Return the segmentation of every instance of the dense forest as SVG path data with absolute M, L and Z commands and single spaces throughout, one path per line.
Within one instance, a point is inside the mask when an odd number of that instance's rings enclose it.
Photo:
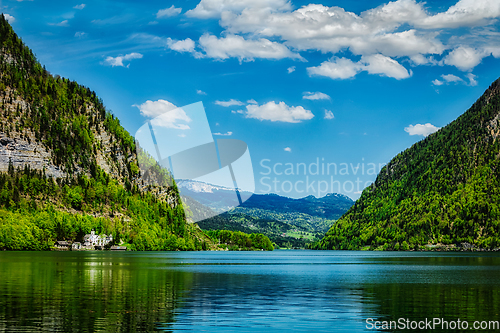
M 238 231 L 222 230 L 213 230 L 206 233 L 217 245 L 227 246 L 229 250 L 257 250 L 259 249 L 268 251 L 272 251 L 274 247 L 269 238 L 263 235 L 264 234 L 254 233 L 249 234 L 242 232 Z
M 263 234 L 269 238 L 275 248 L 292 249 L 304 249 L 315 240 L 320 240 L 324 233 L 311 232 L 306 228 L 295 226 L 287 222 L 266 218 L 261 218 L 241 213 L 236 210 L 234 210 L 197 222 L 201 228 L 209 233 L 221 229 L 237 232 L 252 233 L 258 232 Z
M 195 224 L 187 223 L 184 211 L 175 182 L 153 160 L 146 170 L 141 170 L 137 162 L 137 148 L 133 138 L 120 124 L 119 120 L 109 112 L 94 91 L 67 79 L 52 75 L 38 62 L 30 49 L 25 45 L 2 15 L 0 19 L 0 154 L 4 165 L 8 155 L 8 165 L 1 166 L 7 172 L 0 172 L 0 249 L 17 250 L 49 250 L 56 240 L 82 241 L 84 235 L 94 229 L 98 233 L 112 234 L 116 243 L 125 244 L 130 250 L 201 250 L 221 248 L 236 242 L 217 244 Z M 31 167 L 29 156 L 22 160 L 16 154 L 17 145 L 26 148 L 35 143 L 49 156 L 43 167 Z M 268 248 L 268 244 L 256 236 L 245 235 L 253 240 L 250 245 L 244 248 Z M 36 156 L 36 148 L 31 154 Z
M 316 198 L 312 196 L 297 199 L 271 194 L 254 194 L 241 205 L 219 215 L 202 220 L 198 224 L 203 230 L 211 230 L 224 229 L 249 233 L 259 232 L 269 237 L 277 248 L 300 249 L 306 248 L 312 243 L 321 239 L 336 220 L 352 206 L 354 202 L 348 197 L 338 194 L 329 194 L 321 198 Z M 194 197 L 203 199 L 203 193 L 190 192 Z M 218 196 L 223 199 L 224 191 L 219 190 Z M 204 204 L 212 205 L 209 201 L 205 199 Z M 186 186 L 182 182 L 179 186 Z M 183 193 L 187 192 L 183 187 Z M 190 208 L 196 206 L 190 204 Z
M 312 247 L 318 249 L 368 249 L 391 250 L 431 249 L 436 248 L 457 250 L 484 249 L 498 249 L 500 245 L 500 104 L 500 80 L 496 80 L 470 109 L 453 122 L 396 156 L 382 169 L 375 182 L 365 190 L 354 205 L 328 232 L 322 240 Z

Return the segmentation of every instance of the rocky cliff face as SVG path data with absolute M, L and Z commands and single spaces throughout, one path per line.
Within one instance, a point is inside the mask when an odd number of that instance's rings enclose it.
M 29 165 L 31 169 L 44 170 L 46 175 L 56 178 L 65 177 L 65 173 L 57 166 L 51 163 L 51 155 L 42 144 L 34 141 L 28 141 L 17 136 L 16 133 L 8 137 L 6 133 L 0 132 L 0 172 L 6 172 L 10 162 L 14 167 L 22 168 L 26 165 Z
M 0 171 L 7 171 L 10 162 L 16 168 L 23 168 L 28 164 L 32 169 L 45 170 L 46 175 L 58 178 L 67 176 L 63 168 L 55 163 L 52 149 L 37 138 L 34 132 L 26 123 L 26 118 L 31 110 L 38 107 L 23 99 L 15 90 L 6 86 L 0 94 L 0 105 L 2 109 L 0 117 L 3 123 L 3 131 L 0 131 Z M 107 132 L 102 124 L 98 124 L 91 132 L 96 141 L 95 155 L 98 166 L 115 179 L 122 180 L 123 172 L 126 167 L 127 162 L 137 164 L 137 157 L 135 153 L 124 155 L 121 148 L 115 144 L 116 140 L 111 134 Z M 89 105 L 86 110 L 91 114 L 96 112 L 94 105 Z M 90 171 L 76 166 L 76 173 L 87 173 Z M 5 56 L 1 52 L 0 56 Z
M 44 170 L 46 176 L 57 178 L 69 178 L 84 174 L 88 176 L 98 168 L 123 185 L 130 187 L 136 186 L 140 191 L 149 191 L 174 206 L 178 203 L 178 197 L 170 181 L 163 181 L 165 174 L 156 167 L 149 170 L 139 170 L 136 151 L 133 139 L 106 110 L 94 92 L 67 79 L 52 76 L 39 64 L 31 53 L 19 39 L 7 38 L 0 46 L 0 172 L 7 171 L 10 163 L 16 168 L 23 169 L 27 164 L 31 169 Z M 10 27 L 3 27 L 9 35 Z

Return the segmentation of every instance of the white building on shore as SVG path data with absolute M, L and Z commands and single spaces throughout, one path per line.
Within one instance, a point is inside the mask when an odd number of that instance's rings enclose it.
M 97 235 L 93 229 L 91 233 L 84 236 L 84 242 L 83 247 L 88 248 L 93 247 L 95 248 L 96 246 L 102 248 L 109 243 L 113 241 L 113 238 L 111 233 L 109 236 L 105 234 L 101 235 Z

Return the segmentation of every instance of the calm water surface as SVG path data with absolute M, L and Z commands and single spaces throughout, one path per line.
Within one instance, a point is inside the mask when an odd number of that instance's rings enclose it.
M 128 332 L 132 331 L 201 332 L 374 332 L 366 328 L 366 319 L 383 320 L 439 318 L 452 321 L 457 319 L 471 321 L 500 320 L 500 254 L 488 253 L 433 253 L 310 251 L 281 251 L 270 252 L 133 252 L 118 253 L 104 252 L 0 252 L 0 332 L 58 331 L 63 332 Z

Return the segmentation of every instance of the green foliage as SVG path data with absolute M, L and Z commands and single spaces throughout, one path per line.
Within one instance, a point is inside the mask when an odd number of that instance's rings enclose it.
M 135 250 L 203 250 L 203 242 L 209 241 L 199 229 L 186 223 L 182 206 L 178 204 L 173 207 L 148 192 L 131 192 L 127 190 L 115 180 L 111 179 L 102 170 L 97 169 L 98 177 L 90 179 L 82 175 L 75 179 L 57 180 L 45 177 L 42 172 L 25 167 L 24 171 L 12 169 L 10 173 L 0 173 L 0 249 L 19 250 L 45 250 L 50 248 L 56 240 L 82 241 L 84 235 L 94 229 L 99 233 L 113 234 L 115 240 L 127 243 L 129 248 Z
M 97 147 L 100 143 L 95 136 L 106 130 L 113 145 L 114 162 L 118 163 L 118 153 L 128 156 L 135 153 L 135 145 L 133 137 L 120 125 L 119 120 L 106 110 L 102 102 L 93 91 L 68 79 L 53 76 L 40 65 L 32 52 L 15 33 L 2 14 L 0 18 L 0 42 L 2 49 L 0 56 L 0 98 L 7 102 L 9 107 L 4 104 L 1 111 L 8 122 L 0 127 L 0 131 L 16 131 L 23 134 L 25 129 L 29 129 L 52 153 L 53 163 L 71 175 L 79 169 L 94 169 L 97 164 Z M 126 159 L 126 170 L 120 170 L 121 175 L 131 181 L 138 173 L 138 168 L 132 160 Z
M 146 169 L 139 185 L 138 177 L 141 171 L 135 159 L 136 147 L 133 137 L 121 126 L 119 120 L 106 110 L 102 102 L 93 91 L 70 80 L 52 75 L 39 64 L 31 50 L 23 44 L 4 17 L 0 15 L 0 128 L 7 136 L 18 137 L 31 141 L 32 136 L 50 152 L 55 166 L 59 167 L 66 174 L 65 178 L 46 177 L 44 171 L 31 170 L 28 165 L 22 170 L 15 170 L 13 165 L 9 164 L 8 173 L 0 173 L 0 249 L 19 250 L 48 250 L 56 240 L 82 241 L 84 235 L 94 229 L 99 233 L 112 233 L 116 242 L 122 240 L 131 250 L 207 250 L 213 245 L 209 238 L 195 225 L 188 224 L 179 197 L 179 192 L 170 174 L 142 150 L 138 151 Z M 267 240 L 258 236 L 251 236 L 251 247 L 268 248 Z M 105 171 L 101 168 L 103 157 L 109 154 L 114 173 Z M 152 187 L 156 192 L 145 190 Z
M 234 231 L 239 231 L 247 233 L 261 233 L 268 237 L 274 243 L 280 248 L 306 248 L 308 243 L 313 239 L 319 240 L 324 233 L 317 232 L 313 229 L 292 224 L 295 221 L 283 221 L 257 217 L 250 212 L 246 214 L 239 213 L 240 208 L 198 222 L 198 225 L 205 230 L 215 230 L 222 229 Z M 278 216 L 281 214 L 268 211 L 268 213 L 274 216 Z
M 324 238 L 312 247 L 322 249 L 339 249 L 352 250 L 367 246 L 373 249 L 395 250 L 398 243 L 400 250 L 417 249 L 429 244 L 447 246 L 468 243 L 480 248 L 491 249 L 500 247 L 500 162 L 499 158 L 500 142 L 498 137 L 500 128 L 497 117 L 500 109 L 500 80 L 497 80 L 473 106 L 455 121 L 396 156 L 381 172 L 372 186 L 366 189 L 355 204 L 328 232 Z
M 28 165 L 22 171 L 9 164 L 8 173 L 0 173 L 0 249 L 21 250 L 45 250 L 50 248 L 56 240 L 82 241 L 84 235 L 94 228 L 97 232 L 112 233 L 116 241 L 121 240 L 132 250 L 199 250 L 208 248 L 210 240 L 196 226 L 187 224 L 177 189 L 170 176 L 155 163 L 149 172 L 157 179 L 169 179 L 169 183 L 161 182 L 163 197 L 147 191 L 137 180 L 140 170 L 135 159 L 136 149 L 133 137 L 121 126 L 119 120 L 106 110 L 102 102 L 93 91 L 70 80 L 52 75 L 39 64 L 31 50 L 22 43 L 2 14 L 0 20 L 0 120 L 0 130 L 13 138 L 20 137 L 29 141 L 34 138 L 52 154 L 52 163 L 64 172 L 65 178 L 46 177 L 44 171 L 31 170 Z M 115 172 L 105 172 L 100 166 L 104 157 L 112 159 L 106 162 Z
M 205 219 L 198 223 L 201 228 L 208 230 L 225 229 L 250 233 L 255 232 L 262 233 L 267 236 L 280 248 L 305 248 L 313 241 L 317 241 L 325 234 L 335 221 L 335 218 L 340 217 L 354 203 L 351 199 L 345 196 L 337 194 L 329 194 L 322 198 L 316 198 L 312 196 L 296 199 L 281 196 L 274 194 L 263 195 L 255 194 L 241 205 L 223 214 L 210 218 Z M 190 204 L 191 209 L 196 207 Z
M 261 250 L 270 251 L 275 250 L 269 238 L 262 234 L 257 233 L 247 234 L 240 231 L 218 230 L 212 230 L 205 233 L 217 244 L 223 248 L 227 246 L 230 250 Z
M 303 198 L 297 199 L 282 196 L 275 194 L 253 194 L 250 198 L 237 208 L 238 212 L 245 213 L 254 216 L 264 218 L 269 218 L 284 221 L 296 220 L 298 224 L 302 220 L 303 226 L 309 225 L 306 228 L 320 231 L 325 225 L 324 221 L 330 221 L 335 220 L 342 216 L 354 203 L 349 197 L 339 194 L 330 193 L 321 198 L 317 198 L 311 195 Z M 326 232 L 331 224 L 322 231 Z

